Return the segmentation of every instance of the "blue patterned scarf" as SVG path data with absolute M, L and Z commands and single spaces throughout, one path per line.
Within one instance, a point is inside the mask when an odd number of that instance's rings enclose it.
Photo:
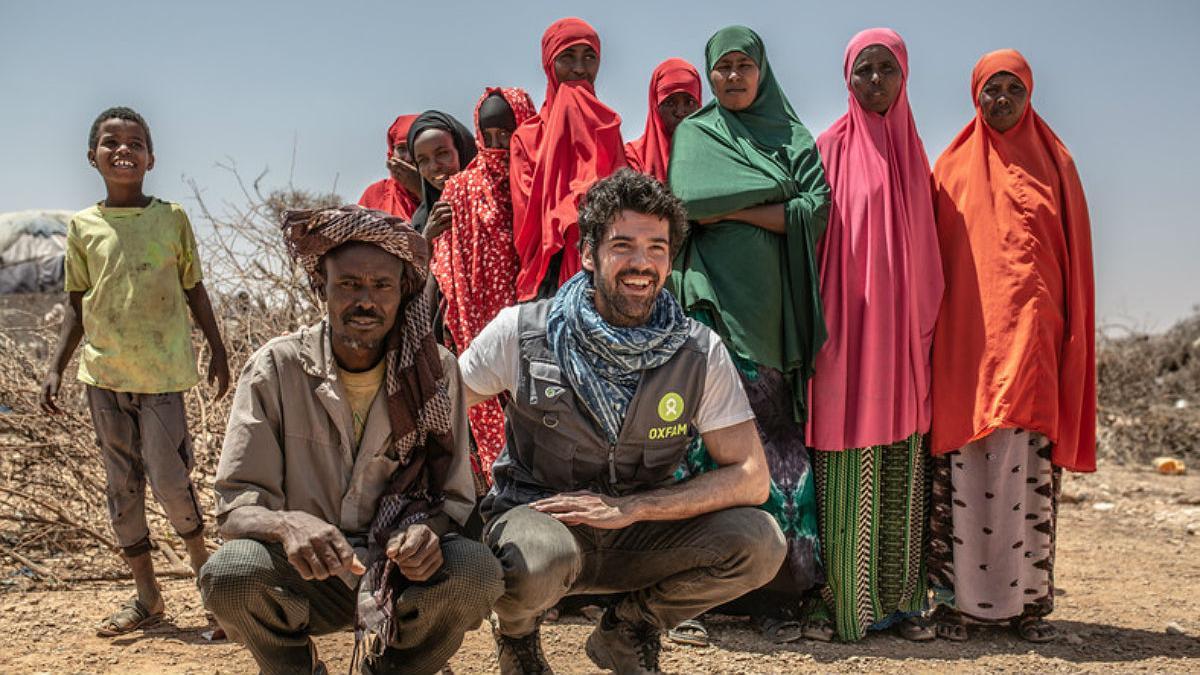
M 616 443 L 625 416 L 643 371 L 655 368 L 667 362 L 685 342 L 689 333 L 687 320 L 678 301 L 665 290 L 659 293 L 647 324 L 633 327 L 617 327 L 606 322 L 599 314 L 594 303 L 595 290 L 591 274 L 581 270 L 557 291 L 547 318 L 547 341 L 559 365 L 565 372 L 576 395 L 597 422 L 610 443 Z

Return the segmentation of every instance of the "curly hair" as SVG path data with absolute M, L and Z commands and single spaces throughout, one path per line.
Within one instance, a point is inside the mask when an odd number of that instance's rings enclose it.
M 595 248 L 622 211 L 627 210 L 668 221 L 670 251 L 672 258 L 680 250 L 687 233 L 687 212 L 681 201 L 663 183 L 652 177 L 626 168 L 621 168 L 610 176 L 594 183 L 585 194 L 578 209 L 578 222 L 580 230 L 579 245 L 581 252 L 588 243 Z
M 96 117 L 90 129 L 88 141 L 88 150 L 94 150 L 98 142 L 100 127 L 106 120 L 116 119 L 134 122 L 141 126 L 145 134 L 146 143 L 148 152 L 153 153 L 153 146 L 150 129 L 144 118 L 131 108 L 123 106 L 116 106 L 104 110 Z

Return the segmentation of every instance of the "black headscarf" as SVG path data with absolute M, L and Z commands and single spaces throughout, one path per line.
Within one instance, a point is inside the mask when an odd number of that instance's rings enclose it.
M 514 131 L 517 126 L 514 113 L 510 105 L 499 92 L 495 92 L 485 99 L 477 111 L 477 121 L 479 129 L 498 128 Z
M 437 110 L 430 110 L 419 115 L 410 128 L 407 137 L 407 143 L 411 152 L 415 145 L 415 141 L 421 133 L 430 129 L 440 129 L 451 134 L 458 156 L 460 168 L 465 168 L 476 155 L 477 151 L 474 137 L 471 131 L 451 115 Z M 433 204 L 440 199 L 441 190 L 431 185 L 422 176 L 421 183 L 421 202 L 414 213 L 411 224 L 419 232 L 423 230 Z

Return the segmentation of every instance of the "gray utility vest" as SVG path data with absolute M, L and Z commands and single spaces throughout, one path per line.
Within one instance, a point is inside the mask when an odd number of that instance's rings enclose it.
M 566 373 L 561 370 L 546 340 L 546 321 L 551 301 L 547 300 L 522 305 L 519 310 L 520 378 L 515 395 L 506 406 L 506 448 L 494 467 L 496 484 L 481 506 L 491 516 L 549 494 L 584 489 L 603 494 L 618 495 L 643 490 L 671 482 L 692 438 L 696 435 L 694 420 L 704 388 L 707 371 L 707 354 L 712 333 L 705 326 L 688 319 L 689 337 L 680 349 L 662 366 L 644 372 L 625 418 L 616 445 L 611 445 L 582 403 L 577 400 Z

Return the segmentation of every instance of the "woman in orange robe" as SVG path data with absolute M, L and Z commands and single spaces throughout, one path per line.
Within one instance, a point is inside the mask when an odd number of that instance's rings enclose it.
M 1056 512 L 1061 470 L 1095 470 L 1095 423 L 1094 288 L 1089 217 L 1081 181 L 1066 147 L 1029 103 L 1034 83 L 1028 62 L 1015 50 L 1002 50 L 985 55 L 975 66 L 971 85 L 977 114 L 937 161 L 934 170 L 935 211 L 946 284 L 933 342 L 933 504 L 930 578 L 939 607 L 939 636 L 955 640 L 967 639 L 966 622 L 1010 622 L 1022 638 L 1039 643 L 1054 639 L 1055 629 L 1043 619 L 1052 610 Z

